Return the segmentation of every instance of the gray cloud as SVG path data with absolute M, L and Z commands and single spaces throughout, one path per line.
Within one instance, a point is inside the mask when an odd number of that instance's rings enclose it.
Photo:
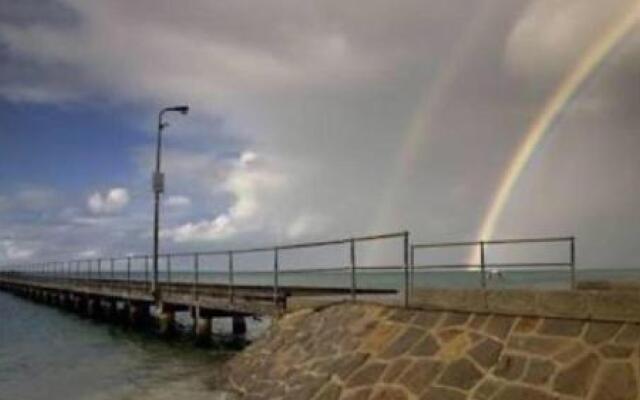
M 410 228 L 418 240 L 468 239 L 473 237 L 496 189 L 497 182 L 530 123 L 564 73 L 610 21 L 629 5 L 629 1 L 616 1 L 604 8 L 600 1 L 392 1 L 327 1 L 310 4 L 291 1 L 249 2 L 94 1 L 68 0 L 53 3 L 67 15 L 65 24 L 28 10 L 8 10 L 0 23 L 0 41 L 6 63 L 0 74 L 0 93 L 12 101 L 71 101 L 98 96 L 151 109 L 176 99 L 190 103 L 199 120 L 174 122 L 188 133 L 170 138 L 166 159 L 171 194 L 192 198 L 191 214 L 167 213 L 166 238 L 194 239 L 194 243 L 173 243 L 169 246 L 222 246 L 231 242 L 276 241 Z M 630 188 L 637 167 L 633 150 L 637 144 L 631 133 L 637 113 L 637 49 L 635 32 L 568 108 L 522 178 L 498 228 L 497 235 L 576 234 L 590 244 L 581 248 L 585 265 L 602 265 L 604 259 L 589 249 L 591 243 L 606 243 L 610 249 L 594 246 L 614 264 L 628 258 L 639 215 L 629 200 L 640 195 Z M 80 214 L 94 235 L 124 223 L 106 247 L 113 251 L 126 244 L 145 249 L 145 230 L 119 219 L 100 219 L 101 230 Z M 278 185 L 265 185 L 238 170 L 238 157 L 250 149 L 263 160 L 253 173 L 277 177 Z M 148 223 L 148 193 L 132 193 L 131 217 L 139 224 Z M 141 166 L 135 185 L 147 187 L 150 147 L 132 151 Z M 238 219 L 238 207 L 249 198 L 253 207 Z M 77 246 L 83 239 L 71 233 L 64 239 Z M 216 236 L 216 228 L 229 234 Z

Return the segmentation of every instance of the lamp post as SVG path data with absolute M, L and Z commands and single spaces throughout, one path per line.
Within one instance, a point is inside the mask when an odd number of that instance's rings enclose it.
M 156 161 L 155 170 L 152 177 L 152 187 L 154 194 L 154 217 L 153 240 L 153 273 L 152 292 L 155 299 L 159 300 L 158 269 L 159 231 L 159 216 L 160 196 L 164 189 L 164 175 L 161 171 L 161 161 L 162 133 L 163 129 L 167 127 L 168 123 L 163 122 L 163 117 L 166 112 L 179 112 L 184 115 L 188 114 L 189 108 L 186 104 L 180 106 L 166 107 L 161 110 L 158 115 L 157 143 L 156 152 Z

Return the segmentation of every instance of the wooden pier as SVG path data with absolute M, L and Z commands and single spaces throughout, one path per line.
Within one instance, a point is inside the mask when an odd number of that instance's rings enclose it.
M 193 319 L 194 330 L 204 336 L 210 335 L 212 318 L 232 318 L 234 332 L 240 334 L 246 330 L 245 317 L 280 315 L 292 306 L 314 306 L 342 300 L 381 298 L 409 307 L 415 283 L 415 272 L 450 270 L 477 271 L 481 288 L 487 289 L 487 269 L 509 270 L 536 267 L 546 270 L 556 269 L 570 273 L 570 288 L 576 288 L 575 241 L 574 237 L 521 239 L 425 244 L 410 244 L 408 231 L 331 240 L 239 249 L 161 254 L 162 268 L 151 270 L 150 255 L 44 262 L 0 267 L 0 289 L 39 300 L 62 305 L 82 313 L 99 316 L 116 315 L 136 324 L 150 321 L 157 324 L 162 333 L 174 330 L 176 312 L 188 312 Z M 532 243 L 567 243 L 569 259 L 551 263 L 545 262 L 499 264 L 486 259 L 485 250 L 487 246 Z M 478 247 L 480 255 L 480 264 L 442 264 L 434 265 L 415 262 L 416 252 L 436 247 Z M 367 265 L 359 252 L 374 242 L 383 242 L 386 256 L 395 256 L 397 264 Z M 372 289 L 369 275 L 369 286 L 363 286 L 364 274 L 373 274 L 394 272 L 399 279 L 391 285 L 381 281 Z M 317 259 L 304 256 L 306 251 L 321 249 L 335 256 L 335 265 L 314 266 Z M 253 267 L 246 266 L 247 257 L 262 257 Z M 322 283 L 323 276 L 333 276 Z M 262 284 L 246 284 L 253 280 Z M 296 285 L 286 285 L 285 280 Z
M 328 298 L 332 300 L 350 296 L 352 292 L 351 288 L 299 286 L 279 286 L 275 295 L 271 286 L 249 285 L 234 285 L 231 289 L 228 285 L 209 283 L 160 283 L 159 298 L 154 298 L 148 282 L 104 279 L 70 279 L 4 271 L 0 276 L 0 289 L 25 297 L 72 309 L 80 313 L 96 317 L 108 316 L 128 319 L 131 324 L 136 325 L 151 322 L 158 326 L 161 333 L 168 333 L 174 329 L 175 312 L 189 312 L 194 321 L 194 329 L 202 335 L 210 335 L 211 318 L 232 317 L 234 334 L 243 334 L 246 330 L 245 317 L 266 316 L 274 316 L 286 311 L 288 300 L 298 297 Z M 396 294 L 397 290 L 385 289 L 356 289 L 357 295 L 385 295 Z

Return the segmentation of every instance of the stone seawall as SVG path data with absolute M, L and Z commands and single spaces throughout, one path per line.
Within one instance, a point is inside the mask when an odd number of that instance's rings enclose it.
M 574 399 L 613 400 L 639 399 L 640 355 L 640 324 L 635 322 L 609 321 L 569 317 L 520 316 L 497 313 L 464 312 L 410 309 L 363 303 L 340 303 L 317 309 L 301 310 L 281 317 L 266 335 L 233 359 L 228 365 L 230 386 L 247 399 L 284 399 L 301 400 L 358 399 L 509 400 L 567 400 Z

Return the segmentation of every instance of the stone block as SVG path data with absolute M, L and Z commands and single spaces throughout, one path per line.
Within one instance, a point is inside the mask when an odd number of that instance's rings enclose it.
M 350 353 L 340 357 L 336 362 L 334 366 L 333 373 L 337 375 L 341 380 L 345 381 L 363 364 L 364 364 L 369 357 L 369 355 L 364 353 Z
M 416 356 L 431 356 L 436 354 L 439 350 L 440 346 L 435 338 L 431 334 L 427 334 L 424 338 L 414 345 L 410 352 L 411 355 Z
M 475 390 L 473 394 L 473 400 L 490 400 L 495 393 L 499 390 L 501 386 L 501 382 L 492 378 L 488 378 L 483 381 L 480 384 Z
M 487 292 L 486 297 L 488 310 L 491 312 L 522 316 L 523 315 L 537 315 L 536 300 L 536 292 L 529 290 L 492 290 Z
M 576 362 L 558 373 L 553 384 L 554 391 L 564 394 L 585 398 L 588 393 L 600 363 L 597 356 L 592 353 L 586 355 Z
M 507 343 L 507 348 L 528 353 L 533 355 L 544 356 L 548 356 L 556 352 L 567 343 L 566 342 L 565 338 L 530 336 L 512 335 Z
M 442 363 L 427 359 L 416 362 L 409 368 L 405 372 L 397 383 L 401 384 L 414 394 L 418 395 L 426 389 L 438 375 L 442 369 Z
M 631 364 L 629 363 L 615 363 L 605 366 L 595 390 L 593 398 L 600 400 L 634 400 L 638 398 L 638 379 Z
M 633 347 L 629 347 L 617 345 L 604 345 L 599 349 L 599 353 L 605 358 L 618 359 L 625 359 L 630 357 L 634 351 Z
M 549 318 L 545 318 L 542 323 L 538 331 L 541 334 L 545 335 L 558 336 L 575 337 L 580 336 L 581 333 L 585 324 L 584 321 L 569 319 Z
M 391 361 L 384 373 L 382 377 L 382 381 L 386 383 L 392 383 L 396 381 L 399 376 L 403 373 L 412 362 L 410 359 L 404 358 L 398 358 L 398 359 Z
M 592 318 L 598 320 L 611 321 L 640 322 L 640 293 L 636 292 L 627 292 L 601 291 L 599 292 L 594 292 L 589 296 L 591 315 Z
M 438 382 L 441 385 L 464 390 L 470 390 L 485 374 L 477 368 L 472 362 L 465 358 L 463 358 L 449 364 L 444 371 Z
M 395 358 L 404 354 L 419 341 L 421 337 L 425 336 L 425 331 L 419 328 L 409 327 L 398 337 L 380 354 L 380 358 L 385 359 L 390 359 Z
M 421 328 L 426 330 L 430 330 L 436 328 L 443 317 L 444 313 L 437 311 L 416 311 L 413 319 L 411 323 Z
M 498 362 L 493 371 L 494 375 L 510 381 L 518 380 L 522 376 L 526 366 L 526 358 L 517 355 L 509 354 L 503 354 L 500 358 Z
M 375 391 L 370 399 L 371 400 L 406 400 L 409 398 L 406 392 L 400 389 L 395 387 L 383 386 Z
M 553 375 L 555 371 L 555 366 L 551 361 L 540 359 L 531 359 L 526 373 L 524 379 L 525 382 L 536 385 L 545 385 L 550 379 Z
M 367 386 L 372 385 L 377 382 L 383 373 L 386 367 L 386 364 L 381 362 L 369 362 L 362 367 L 351 376 L 348 380 L 346 384 L 347 387 Z
M 631 323 L 629 324 L 625 324 L 617 335 L 615 339 L 615 343 L 622 344 L 631 345 L 635 345 L 640 343 L 640 324 Z
M 621 328 L 623 324 L 616 322 L 599 322 L 593 321 L 588 324 L 584 339 L 587 343 L 595 345 L 607 341 L 612 340 L 615 335 Z
M 490 338 L 487 338 L 475 346 L 470 350 L 469 355 L 479 364 L 486 369 L 488 369 L 494 365 L 498 359 L 502 351 L 503 347 L 502 343 Z
M 513 325 L 515 321 L 515 317 L 500 315 L 492 315 L 489 320 L 485 325 L 484 332 L 497 338 L 504 340 L 508 336 Z
M 559 398 L 558 397 L 545 392 L 541 390 L 523 386 L 513 384 L 505 386 L 502 390 L 501 389 L 498 393 L 493 399 L 498 400 L 556 400 Z
M 419 399 L 424 400 L 430 400 L 434 399 L 441 400 L 465 400 L 468 398 L 466 394 L 462 392 L 447 388 L 437 387 L 433 387 L 428 389 L 424 395 Z
M 589 294 L 577 291 L 553 291 L 540 291 L 537 295 L 537 313 L 542 316 L 549 317 L 567 317 L 581 319 L 589 318 L 590 314 L 588 298 Z
M 461 311 L 466 312 L 486 312 L 487 308 L 485 296 L 485 291 L 481 290 L 467 289 L 428 289 L 426 290 L 418 290 L 413 294 L 412 303 L 416 307 L 434 310 Z
M 338 400 L 342 392 L 342 387 L 333 382 L 328 382 L 320 391 L 313 400 Z

